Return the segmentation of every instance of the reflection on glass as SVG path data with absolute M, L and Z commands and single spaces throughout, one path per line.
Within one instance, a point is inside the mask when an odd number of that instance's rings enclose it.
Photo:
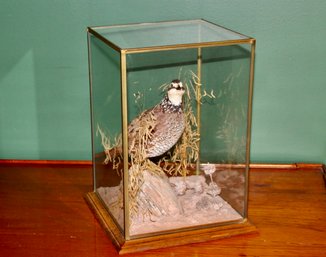
M 123 192 L 123 177 L 121 155 L 115 155 L 111 152 L 105 152 L 105 149 L 111 148 L 111 146 L 119 144 L 121 132 L 121 110 L 120 71 L 120 55 L 115 51 L 108 47 L 101 41 L 95 37 L 91 36 L 90 51 L 92 59 L 90 65 L 92 74 L 91 78 L 92 110 L 93 151 L 94 169 L 94 186 L 96 191 L 107 207 L 109 212 L 122 230 L 124 225 L 123 204 L 123 198 L 120 192 Z
M 249 39 L 245 36 L 210 23 L 203 20 L 192 20 L 190 21 L 185 21 L 171 22 L 139 24 L 124 26 L 101 27 L 93 28 L 95 30 L 111 42 L 122 49 L 147 47 L 164 46 L 187 44 L 195 44 L 213 42 L 219 42 L 229 40 L 234 40 Z

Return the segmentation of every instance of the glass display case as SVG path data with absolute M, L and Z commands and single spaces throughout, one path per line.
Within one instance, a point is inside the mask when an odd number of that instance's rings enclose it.
M 248 177 L 250 157 L 251 110 L 254 70 L 255 39 L 203 20 L 165 22 L 93 27 L 88 28 L 89 73 L 90 79 L 93 171 L 94 191 L 86 194 L 86 200 L 109 235 L 120 253 L 125 253 L 215 239 L 254 231 L 255 227 L 248 221 Z

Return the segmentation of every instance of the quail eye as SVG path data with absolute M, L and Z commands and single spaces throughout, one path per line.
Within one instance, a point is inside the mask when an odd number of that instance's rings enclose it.
M 182 84 L 178 84 L 177 89 L 178 90 L 185 90 Z

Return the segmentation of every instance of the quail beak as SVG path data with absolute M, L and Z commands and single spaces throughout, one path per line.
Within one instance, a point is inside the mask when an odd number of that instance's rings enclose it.
M 179 85 L 175 88 L 178 90 L 185 90 L 182 84 L 177 84 Z

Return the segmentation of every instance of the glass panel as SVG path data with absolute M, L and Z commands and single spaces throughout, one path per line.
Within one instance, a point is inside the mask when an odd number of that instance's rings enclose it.
M 129 133 L 129 146 L 131 166 L 129 171 L 130 177 L 129 181 L 131 190 L 129 195 L 131 209 L 130 213 L 131 219 L 130 234 L 133 238 L 147 233 L 164 231 L 189 225 L 179 221 L 171 227 L 168 221 L 172 215 L 179 215 L 178 219 L 182 219 L 182 208 L 169 180 L 172 175 L 183 176 L 184 170 L 175 171 L 175 164 L 171 162 L 175 147 L 173 141 L 177 142 L 180 136 L 173 139 L 173 130 L 177 130 L 181 126 L 180 116 L 169 113 L 165 113 L 160 104 L 166 96 L 167 89 L 173 80 L 180 79 L 185 87 L 191 82 L 193 74 L 197 72 L 197 49 L 132 54 L 127 56 L 128 110 L 129 124 L 134 128 Z M 148 116 L 154 106 L 159 107 Z M 146 130 L 151 131 L 148 138 L 146 136 Z M 190 158 L 189 163 L 193 164 L 194 160 Z M 172 143 L 168 146 L 170 139 Z M 171 136 L 166 137 L 166 133 Z M 151 144 L 155 141 L 155 146 Z
M 197 73 L 197 49 L 189 49 L 187 50 L 182 50 L 159 52 L 153 52 L 127 55 L 127 73 L 129 113 L 128 114 L 130 121 L 139 113 L 159 103 L 165 95 L 166 91 L 164 87 L 172 81 L 176 79 L 187 80 L 191 79 L 193 73 Z
M 121 102 L 120 69 L 120 54 L 112 49 L 95 37 L 90 34 L 90 53 L 91 57 L 90 61 L 91 77 L 92 111 L 92 130 L 94 170 L 94 184 L 95 190 L 103 201 L 111 215 L 121 229 L 123 229 L 124 220 L 123 209 L 123 177 L 121 151 Z
M 214 92 L 215 98 L 207 99 L 207 103 L 202 106 L 201 134 L 206 136 L 201 136 L 201 162 L 205 167 L 205 163 L 215 164 L 215 171 L 211 179 L 215 183 L 221 188 L 221 192 L 220 196 L 226 200 L 238 213 L 244 216 L 246 212 L 246 205 L 245 201 L 246 191 L 246 155 L 248 150 L 246 144 L 247 140 L 249 79 L 250 71 L 250 49 L 244 45 L 232 45 L 234 46 L 215 47 L 203 49 L 202 82 L 208 92 Z
M 165 22 L 117 26 L 101 27 L 96 27 L 92 28 L 103 36 L 108 40 L 122 49 L 147 47 L 164 46 L 183 44 L 205 43 L 210 42 L 218 42 L 230 40 L 236 40 L 247 39 L 248 37 L 208 22 L 201 20 L 191 20 L 189 21 Z
M 131 210 L 130 233 L 131 237 L 138 237 L 148 233 L 161 233 L 165 231 L 200 226 L 209 226 L 242 221 L 246 212 L 246 180 L 247 122 L 250 60 L 250 49 L 242 45 L 233 46 L 185 49 L 179 50 L 133 54 L 127 56 L 128 112 L 129 124 L 137 124 L 129 132 L 130 176 L 129 194 Z M 185 89 L 182 106 L 184 121 L 172 112 L 164 110 L 160 104 L 171 84 L 176 78 L 181 81 Z M 183 127 L 183 134 L 176 139 L 172 146 L 159 154 L 150 156 L 148 145 L 152 146 L 155 138 L 155 147 L 160 148 L 172 138 L 179 127 Z M 143 112 L 155 106 L 159 106 L 152 113 L 153 117 Z M 142 131 L 136 136 L 130 136 L 134 131 Z M 200 158 L 198 156 L 199 138 L 200 140 Z M 198 76 L 198 70 L 201 70 L 201 82 Z M 143 123 L 139 122 L 145 117 L 149 118 Z M 149 134 L 143 134 L 144 130 L 149 130 Z M 198 56 L 201 52 L 202 61 Z M 145 142 L 142 147 L 139 142 Z M 164 140 L 160 141 L 161 136 Z

